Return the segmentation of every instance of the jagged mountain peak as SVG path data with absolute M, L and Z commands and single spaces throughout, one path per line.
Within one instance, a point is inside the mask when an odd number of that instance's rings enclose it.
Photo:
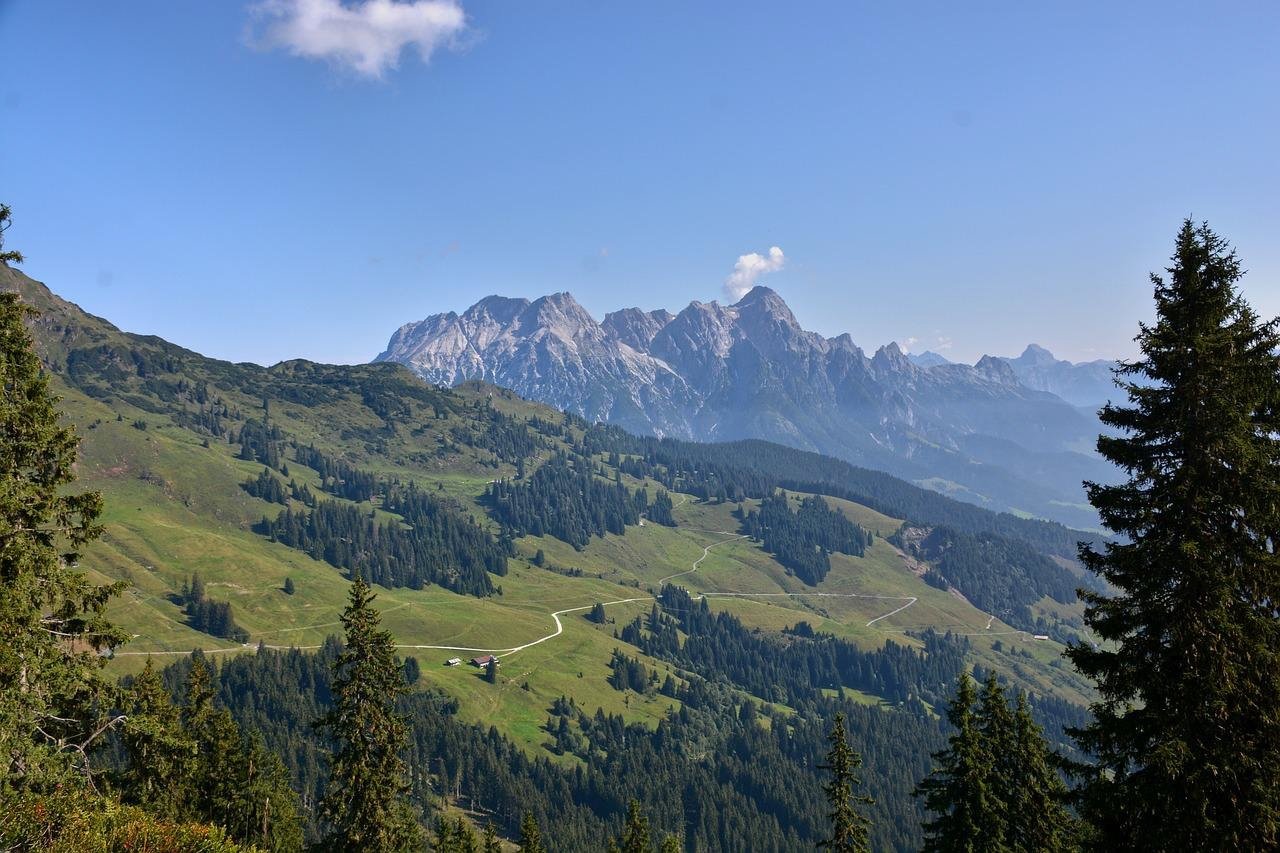
M 757 285 L 733 305 L 742 319 L 749 322 L 765 321 L 798 330 L 800 326 L 793 313 L 781 296 L 768 287 Z
M 891 342 L 878 348 L 872 358 L 872 366 L 878 373 L 883 374 L 891 373 L 910 374 L 916 369 L 896 342 Z
M 992 474 L 991 464 L 1013 456 L 1003 442 L 1023 442 L 1024 452 L 1052 452 L 1080 444 L 1095 427 L 1062 401 L 1020 385 L 1008 361 L 986 357 L 975 366 L 948 363 L 933 369 L 918 367 L 896 342 L 884 345 L 869 359 L 847 333 L 830 338 L 803 329 L 779 293 L 761 285 L 730 305 L 693 300 L 677 313 L 626 307 L 597 321 L 567 292 L 528 301 L 489 297 L 460 316 L 442 313 L 398 332 L 380 359 L 401 362 L 429 381 L 448 385 L 479 378 L 593 420 L 612 422 L 635 431 L 700 440 L 766 439 L 829 453 L 924 480 L 937 478 L 986 495 L 995 479 L 1021 477 L 1020 468 Z M 1049 500 L 1074 501 L 1075 492 L 1064 492 L 1044 501 L 1031 497 L 1006 504 L 1021 509 L 1052 506 Z M 1066 481 L 1077 484 L 1082 478 L 1073 471 Z
M 647 349 L 656 335 L 676 316 L 663 308 L 648 312 L 636 307 L 611 312 L 606 315 L 601 325 L 607 333 L 634 349 L 641 350 Z
M 521 324 L 525 329 L 535 331 L 541 328 L 558 337 L 566 339 L 577 339 L 584 336 L 605 337 L 601 326 L 569 292 L 558 292 L 537 299 L 530 303 Z
M 1019 381 L 1013 368 L 1005 359 L 989 355 L 983 355 L 974 366 L 974 370 L 983 377 L 992 381 L 1012 385 L 1019 385 Z
M 1035 343 L 1030 343 L 1016 360 L 1020 362 L 1036 365 L 1047 365 L 1052 364 L 1058 361 L 1054 354 L 1047 349 Z

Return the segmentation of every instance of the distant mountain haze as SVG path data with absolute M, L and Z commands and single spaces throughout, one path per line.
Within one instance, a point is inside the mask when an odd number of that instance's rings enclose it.
M 489 296 L 463 312 L 438 314 L 400 327 L 376 360 L 400 362 L 431 383 L 450 386 L 475 378 L 507 387 L 528 398 L 641 433 L 709 441 L 760 438 L 833 455 L 902 476 L 975 503 L 1093 528 L 1096 523 L 1079 487 L 1082 479 L 1111 479 L 1112 471 L 1092 453 L 1100 423 L 1080 406 L 1092 404 L 1098 389 L 1077 366 L 1040 356 L 1045 351 L 1032 347 L 1017 360 L 985 356 L 973 366 L 951 363 L 937 355 L 920 365 L 893 342 L 868 355 L 846 334 L 828 338 L 802 328 L 780 295 L 759 285 L 732 306 L 694 301 L 678 313 L 624 308 L 596 321 L 568 292 L 531 300 Z
M 1046 349 L 1031 343 L 1018 358 L 1006 359 L 1022 383 L 1031 388 L 1050 392 L 1075 405 L 1097 408 L 1109 401 L 1118 400 L 1120 393 L 1112 375 L 1117 363 L 1109 360 L 1074 363 L 1058 359 Z

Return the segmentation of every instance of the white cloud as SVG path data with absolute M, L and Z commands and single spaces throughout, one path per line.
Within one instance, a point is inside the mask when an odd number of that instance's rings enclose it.
M 727 296 L 733 301 L 739 300 L 755 285 L 756 281 L 761 275 L 781 270 L 785 263 L 785 257 L 781 248 L 774 246 L 768 250 L 768 256 L 753 252 L 739 256 L 733 271 L 724 282 L 724 289 Z
M 953 347 L 953 342 L 950 337 L 940 336 L 936 340 L 935 349 L 939 352 L 945 352 Z
M 918 338 L 911 336 L 902 341 L 899 342 L 899 347 L 905 352 L 911 352 L 911 348 L 918 342 Z
M 250 34 L 250 41 L 270 48 L 279 47 L 298 57 L 327 60 L 369 78 L 378 79 L 388 70 L 396 67 L 405 48 L 414 47 L 425 64 L 440 47 L 456 46 L 458 37 L 468 28 L 465 12 L 457 0 L 362 0 L 350 4 L 337 0 L 260 0 L 251 7 L 251 15 L 262 24 L 262 32 Z

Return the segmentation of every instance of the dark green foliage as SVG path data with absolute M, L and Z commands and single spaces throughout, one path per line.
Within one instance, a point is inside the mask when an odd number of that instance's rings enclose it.
M 666 614 L 655 629 L 643 636 L 638 624 L 623 631 L 622 639 L 637 645 L 650 656 L 668 659 L 709 679 L 724 679 L 763 699 L 802 708 L 812 703 L 815 693 L 824 688 L 850 687 L 898 702 L 921 699 L 938 705 L 946 699 L 942 686 L 953 682 L 963 663 L 968 640 L 924 632 L 925 654 L 888 640 L 880 650 L 865 652 L 849 641 L 826 634 L 786 642 L 776 636 L 750 630 L 729 612 L 713 613 L 705 599 L 694 601 L 684 588 L 667 585 L 658 598 Z M 677 629 L 688 636 L 679 644 Z
M 3 250 L 4 234 L 12 224 L 11 219 L 11 208 L 6 204 L 0 204 L 0 263 L 9 264 L 20 264 L 24 261 L 24 257 L 21 252 L 14 250 Z
M 502 846 L 492 821 L 486 823 L 483 836 L 483 842 L 482 853 L 502 853 Z
M 186 813 L 190 780 L 198 759 L 196 741 L 181 727 L 179 711 L 149 658 L 143 671 L 133 682 L 124 695 L 123 708 L 126 720 L 118 736 L 128 765 L 119 783 L 125 800 L 143 806 L 158 816 L 171 819 Z
M 537 822 L 532 812 L 525 811 L 520 822 L 519 843 L 519 853 L 548 853 L 542 841 L 541 832 Z
M 405 683 L 411 686 L 416 684 L 419 680 L 421 676 L 421 670 L 420 665 L 415 657 L 410 656 L 405 658 L 402 665 Z
M 870 541 L 870 534 L 851 522 L 839 511 L 831 508 L 818 496 L 803 499 L 797 511 L 791 511 L 786 492 L 763 498 L 759 510 L 751 510 L 742 521 L 742 531 L 755 539 L 794 575 L 808 585 L 819 584 L 830 570 L 829 552 L 837 552 L 861 557 Z
M 935 765 L 931 774 L 918 785 L 917 793 L 933 816 L 925 825 L 925 842 L 923 850 L 937 853 L 999 851 L 1003 849 L 1004 805 L 998 801 L 992 782 L 993 756 L 982 736 L 976 710 L 977 700 L 973 682 L 967 673 L 961 673 L 955 697 L 948 707 L 947 716 L 953 730 L 946 749 L 934 755 Z
M 592 462 L 587 457 L 558 453 L 524 482 L 500 481 L 489 486 L 486 499 L 496 520 L 519 535 L 551 535 L 581 550 L 593 536 L 602 536 L 608 533 L 623 535 L 626 525 L 636 524 L 645 508 L 640 491 L 630 492 L 622 484 L 608 481 L 596 475 Z
M 485 670 L 484 677 L 487 682 L 491 684 L 496 684 L 498 680 L 498 676 L 499 664 L 497 659 L 492 658 L 485 664 Z
M 1262 323 L 1238 291 L 1241 263 L 1220 236 L 1187 220 L 1180 229 L 1168 277 L 1153 275 L 1157 319 L 1137 335 L 1143 357 L 1121 367 L 1130 404 L 1105 406 L 1100 419 L 1119 434 L 1100 436 L 1097 449 L 1129 475 L 1119 486 L 1087 485 L 1089 496 L 1107 528 L 1124 538 L 1101 551 L 1082 548 L 1081 559 L 1113 585 L 1116 594 L 1088 593 L 1086 621 L 1105 644 L 1074 646 L 1068 654 L 1080 671 L 1096 681 L 1101 698 L 1093 707 L 1096 720 L 1079 732 L 1080 746 L 1097 757 L 1097 771 L 1087 777 L 1080 810 L 1093 824 L 1098 847 L 1109 849 L 1273 849 L 1280 845 L 1280 671 L 1280 560 L 1275 543 L 1280 522 L 1280 391 L 1277 358 L 1280 342 L 1276 321 Z
M 775 714 L 768 726 L 740 710 L 742 694 L 693 676 L 669 689 L 679 708 L 655 728 L 601 713 L 589 714 L 567 701 L 553 705 L 554 729 L 568 721 L 563 747 L 580 759 L 581 769 L 571 770 L 528 754 L 489 727 L 466 724 L 457 719 L 457 701 L 421 691 L 402 697 L 398 706 L 412 733 L 405 758 L 412 768 L 430 768 L 449 781 L 449 796 L 473 813 L 490 818 L 506 837 L 518 837 L 520 813 L 531 809 L 542 826 L 554 828 L 555 849 L 600 850 L 617 833 L 630 799 L 640 800 L 656 836 L 679 835 L 695 850 L 809 850 L 827 832 L 826 805 L 816 768 L 828 750 L 826 721 L 841 710 L 866 762 L 865 788 L 877 801 L 870 809 L 874 849 L 907 851 L 918 848 L 920 814 L 908 791 L 928 769 L 928 753 L 942 743 L 939 725 L 923 711 L 890 711 L 828 700 L 814 688 L 801 714 Z M 220 670 L 219 700 L 235 712 L 244 729 L 260 729 L 270 747 L 284 755 L 303 802 L 314 802 L 325 788 L 327 743 L 308 723 L 331 707 L 330 667 L 342 649 L 331 641 L 318 654 L 266 650 L 233 657 Z M 426 775 L 417 775 L 407 797 L 428 814 L 443 792 Z M 191 664 L 185 660 L 165 670 L 166 683 L 180 677 Z
M 651 853 L 651 838 L 648 818 L 642 812 L 640 803 L 634 799 L 629 802 L 626 821 L 623 830 L 614 847 L 619 853 Z
M 214 706 L 215 690 L 212 673 L 202 657 L 196 657 L 189 670 L 185 688 L 185 701 L 180 714 L 180 731 L 175 735 L 194 743 L 194 760 L 183 782 L 182 810 L 190 817 L 224 827 L 235 840 L 279 851 L 296 851 L 302 848 L 302 829 L 298 816 L 296 795 L 289 789 L 288 776 L 279 757 L 266 749 L 259 733 L 245 734 L 227 710 Z M 131 773 L 140 771 L 131 763 Z
M 274 520 L 264 519 L 256 528 L 259 533 L 384 586 L 420 588 L 431 582 L 454 591 L 478 596 L 492 594 L 493 586 L 488 573 L 505 575 L 507 570 L 505 546 L 459 511 L 454 505 L 410 484 L 391 488 L 382 500 L 385 510 L 400 515 L 406 524 L 382 523 L 354 505 L 324 499 L 311 510 L 284 509 Z
M 669 493 L 664 489 L 660 489 L 657 494 L 652 504 L 650 504 L 646 512 L 646 517 L 652 522 L 669 527 L 676 527 L 677 523 L 673 515 L 673 509 L 674 505 Z
M 433 853 L 480 853 L 480 843 L 474 830 L 461 816 L 451 822 L 442 816 L 437 819 L 435 831 L 435 840 L 431 849 Z
M 283 586 L 283 592 L 288 595 L 294 595 L 296 590 L 295 584 L 291 577 L 286 577 Z
M 605 609 L 602 603 L 597 602 L 592 607 L 587 616 L 590 621 L 599 624 L 603 624 L 607 621 L 607 617 Z
M 409 787 L 406 777 L 407 768 L 399 753 L 407 746 L 408 731 L 404 719 L 394 711 L 395 700 L 405 692 L 402 674 L 395 661 L 392 634 L 379 628 L 380 616 L 372 606 L 375 597 L 367 583 L 357 575 L 351 587 L 349 603 L 341 616 L 347 645 L 334 662 L 332 688 L 334 706 L 317 720 L 317 726 L 330 734 L 336 746 L 321 810 L 327 829 L 325 848 L 336 851 L 394 851 L 412 849 L 419 842 L 420 830 L 402 797 Z
M 449 432 L 452 438 L 463 445 L 491 451 L 498 460 L 514 464 L 520 463 L 536 454 L 538 450 L 549 445 L 546 440 L 536 435 L 523 420 L 504 414 L 491 406 L 485 406 L 477 416 L 473 427 L 456 426 Z
M 844 715 L 837 712 L 829 738 L 831 746 L 824 765 L 818 767 L 831 776 L 824 789 L 831 810 L 828 815 L 831 828 L 830 836 L 819 841 L 817 846 L 838 853 L 865 853 L 869 850 L 869 819 L 858 809 L 872 804 L 871 798 L 854 793 L 861 783 L 856 771 L 861 765 L 861 757 L 849 744 Z
M 708 444 L 630 435 L 617 426 L 596 425 L 587 426 L 582 443 L 588 454 L 615 453 L 625 457 L 619 462 L 625 474 L 657 480 L 670 490 L 690 493 L 702 499 L 738 500 L 771 496 L 780 488 L 847 499 L 870 507 L 887 515 L 926 525 L 945 525 L 967 533 L 990 533 L 1024 540 L 1042 552 L 1074 559 L 1080 538 L 1089 538 L 1060 524 L 1019 518 L 1008 513 L 995 513 L 916 486 L 885 473 L 862 468 L 823 455 L 758 440 Z
M 318 451 L 312 446 L 296 446 L 294 450 L 297 461 L 316 470 L 321 479 L 322 488 L 333 495 L 356 502 L 363 502 L 371 500 L 375 494 L 380 491 L 376 476 L 369 472 L 360 470 L 344 461 L 327 455 Z
M 644 693 L 649 686 L 649 673 L 647 668 L 638 660 L 623 654 L 620 650 L 615 648 L 610 663 L 611 674 L 608 680 L 615 690 L 622 691 L 630 690 L 639 693 Z
M 260 462 L 272 469 L 279 469 L 283 455 L 283 443 L 284 435 L 278 427 L 267 423 L 264 415 L 263 420 L 251 419 L 246 420 L 240 430 L 238 439 L 241 446 L 240 459 Z
M 242 488 L 251 495 L 272 503 L 286 504 L 289 496 L 281 480 L 271 473 L 270 468 L 264 468 L 258 477 L 249 479 L 242 484 Z
M 110 688 L 99 672 L 105 659 L 96 653 L 122 643 L 126 637 L 104 617 L 105 607 L 124 585 L 97 586 L 75 569 L 79 549 L 100 534 L 101 497 L 96 493 L 72 493 L 68 487 L 74 481 L 78 439 L 73 429 L 60 423 L 56 403 L 24 322 L 31 312 L 14 293 L 0 293 L 0 797 L 23 791 L 39 793 L 58 785 L 86 785 L 90 772 L 86 754 L 119 719 L 105 716 Z M 1 208 L 0 226 L 5 226 L 9 209 Z M 15 253 L 5 253 L 7 260 L 17 260 Z
M 1025 542 L 988 533 L 967 534 L 948 527 L 937 527 L 919 543 L 919 556 L 936 563 L 932 573 L 941 576 L 941 580 L 925 578 L 926 582 L 944 589 L 948 584 L 959 590 L 975 607 L 997 616 L 1010 625 L 1027 630 L 1035 630 L 1030 606 L 1046 595 L 1064 604 L 1075 601 L 1079 580 L 1069 571 Z
M 1019 692 L 1014 719 L 1014 760 L 1006 784 L 1006 799 L 1010 817 L 1006 841 L 1013 851 L 1056 853 L 1077 849 L 1077 830 L 1075 823 L 1063 804 L 1067 798 L 1066 787 L 1058 773 L 1040 727 L 1033 719 L 1026 694 Z
M 1076 849 L 1073 822 L 1063 804 L 1066 797 L 1065 786 L 1054 769 L 1051 754 L 1039 726 L 1034 722 L 1026 694 L 1019 695 L 1015 712 L 994 674 L 989 675 L 978 698 L 971 678 L 963 674 L 947 714 L 953 729 L 948 748 L 936 754 L 934 771 L 916 788 L 933 817 L 926 825 L 925 851 L 1011 851 L 1015 853 L 1054 853 Z
M 213 636 L 232 640 L 236 642 L 245 643 L 249 638 L 249 632 L 235 624 L 231 603 L 211 600 L 206 596 L 204 585 L 197 574 L 192 576 L 191 583 L 184 588 L 183 602 L 189 625 L 194 629 Z

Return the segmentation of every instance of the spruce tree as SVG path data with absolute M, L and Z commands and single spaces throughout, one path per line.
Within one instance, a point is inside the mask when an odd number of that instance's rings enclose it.
M 227 827 L 231 835 L 239 842 L 280 853 L 302 850 L 304 841 L 297 795 L 291 788 L 288 772 L 279 756 L 267 749 L 260 733 L 254 730 L 242 744 L 235 757 L 233 776 L 238 782 Z
M 175 819 L 187 813 L 193 771 L 197 761 L 197 745 L 182 727 L 179 712 L 154 667 L 152 659 L 148 658 L 142 673 L 136 677 L 125 695 L 124 709 L 126 720 L 120 734 L 120 740 L 128 764 L 119 784 L 125 799 L 143 806 L 162 818 Z
M 79 441 L 73 428 L 60 422 L 57 404 L 25 323 L 34 312 L 13 293 L 0 293 L 0 732 L 0 794 L 16 790 L 44 790 L 76 780 L 87 782 L 91 775 L 88 753 L 110 728 L 122 722 L 121 716 L 105 717 L 102 709 L 110 708 L 113 688 L 100 674 L 105 658 L 97 653 L 124 643 L 126 636 L 104 617 L 105 606 L 125 585 L 97 586 L 75 568 L 80 548 L 100 534 L 101 495 L 70 492 Z M 0 262 L 20 263 L 21 253 L 3 250 L 3 231 L 9 226 L 10 208 L 0 204 Z
M 493 823 L 491 821 L 486 824 L 483 837 L 483 853 L 502 853 L 502 846 Z
M 186 786 L 185 809 L 187 816 L 223 827 L 237 841 L 280 851 L 300 850 L 303 842 L 297 795 L 291 790 L 287 772 L 279 757 L 266 749 L 258 732 L 246 739 L 228 710 L 214 706 L 215 674 L 202 655 L 195 655 L 186 682 L 186 701 L 179 713 L 184 735 L 195 743 L 195 757 Z
M 828 815 L 832 831 L 831 837 L 818 842 L 818 847 L 841 853 L 859 853 L 870 850 L 868 834 L 870 821 L 858 808 L 873 803 L 870 797 L 855 794 L 854 790 L 861 783 L 856 773 L 862 762 L 857 752 L 849 745 L 844 715 L 837 712 L 828 740 L 831 746 L 826 758 L 826 763 L 818 768 L 830 772 L 830 780 L 823 786 L 831 809 Z
M 542 841 L 540 829 L 532 811 L 526 811 L 523 815 L 520 823 L 519 844 L 519 853 L 548 853 Z
M 1057 853 L 1076 849 L 1073 820 L 1063 804 L 1067 795 L 1066 787 L 1050 759 L 1050 754 L 1041 729 L 1032 717 L 1026 694 L 1019 693 L 1014 714 L 1014 738 L 1012 775 L 1006 788 L 1008 815 L 1006 840 L 1010 849 L 1019 853 Z
M 1276 356 L 1280 341 L 1276 321 L 1262 322 L 1237 290 L 1243 270 L 1234 251 L 1206 226 L 1185 221 L 1166 277 L 1153 274 L 1157 320 L 1137 334 L 1142 357 L 1119 368 L 1129 405 L 1107 405 L 1100 419 L 1119 434 L 1099 437 L 1098 451 L 1128 475 L 1119 485 L 1087 484 L 1088 495 L 1106 527 L 1118 535 L 1100 551 L 1082 546 L 1080 559 L 1116 590 L 1115 595 L 1085 591 L 1086 622 L 1103 643 L 1074 645 L 1067 653 L 1078 670 L 1095 681 L 1101 698 L 1092 706 L 1094 720 L 1075 735 L 1084 750 L 1098 759 L 1079 806 L 1105 848 L 1258 849 L 1280 845 L 1280 560 L 1276 547 L 1280 518 L 1280 376 Z
M 993 807 L 984 830 L 993 839 L 1004 845 L 1010 822 L 1016 818 L 1011 812 L 1011 803 L 1018 773 L 1017 765 L 1015 721 L 1004 691 L 1000 686 L 996 674 L 992 671 L 988 675 L 979 698 L 976 717 L 983 752 L 989 757 L 989 790 Z
M 321 813 L 328 827 L 324 848 L 337 851 L 394 851 L 412 848 L 420 842 L 420 833 L 411 812 L 401 799 L 407 790 L 406 767 L 399 754 L 407 743 L 407 727 L 394 708 L 395 701 L 405 690 L 401 671 L 396 664 L 392 634 L 379 628 L 380 616 L 372 606 L 375 596 L 363 578 L 357 575 L 350 589 L 349 602 L 341 617 L 347 646 L 335 660 L 333 675 L 333 707 L 317 724 L 331 734 L 337 748 L 331 760 L 330 779 L 321 804 Z
M 925 824 L 924 852 L 933 853 L 974 853 L 1004 850 L 999 832 L 1001 823 L 1001 806 L 992 789 L 992 757 L 984 745 L 975 709 L 977 699 L 973 680 L 967 672 L 960 675 L 955 696 L 949 705 L 947 717 L 954 731 L 949 737 L 947 749 L 934 754 L 935 767 L 929 776 L 917 786 L 916 795 L 923 797 L 926 809 L 935 816 Z
M 226 827 L 233 809 L 232 803 L 239 793 L 235 772 L 234 759 L 239 746 L 239 729 L 225 709 L 215 707 L 213 701 L 215 695 L 214 674 L 203 655 L 195 655 L 186 680 L 186 695 L 180 718 L 184 731 L 196 744 L 196 759 L 192 772 L 191 791 L 188 803 L 194 814 Z
M 651 839 L 648 819 L 644 814 L 638 801 L 633 799 L 629 802 L 627 816 L 622 833 L 618 839 L 616 847 L 622 853 L 651 853 Z

